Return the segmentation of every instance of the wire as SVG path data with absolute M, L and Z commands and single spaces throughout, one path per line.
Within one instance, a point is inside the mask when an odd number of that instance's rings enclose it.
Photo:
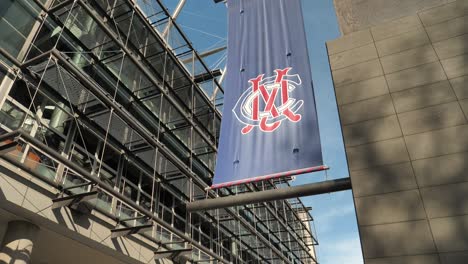
M 227 39 L 226 37 L 222 37 L 205 31 L 198 29 L 183 25 L 182 26 L 179 22 L 178 24 L 182 27 L 187 28 L 187 29 L 199 32 L 216 38 L 224 40 L 228 40 Z

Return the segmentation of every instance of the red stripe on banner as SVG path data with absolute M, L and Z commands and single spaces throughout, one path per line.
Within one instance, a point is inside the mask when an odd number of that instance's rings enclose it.
M 248 178 L 241 180 L 229 182 L 218 184 L 214 184 L 211 186 L 206 188 L 206 190 L 223 188 L 226 187 L 234 186 L 247 183 L 255 182 L 272 179 L 275 179 L 283 177 L 288 177 L 302 174 L 307 173 L 327 170 L 330 168 L 329 167 L 325 165 L 320 165 L 322 166 L 318 166 L 306 168 L 284 172 L 249 178 Z

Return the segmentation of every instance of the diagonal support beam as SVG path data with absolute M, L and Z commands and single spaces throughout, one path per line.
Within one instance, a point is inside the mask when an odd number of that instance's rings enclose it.
M 171 259 L 173 260 L 177 258 L 182 256 L 191 254 L 192 250 L 193 249 L 178 249 L 176 250 L 159 251 L 155 252 L 154 251 L 155 255 L 154 259 L 158 260 L 161 259 Z
M 287 199 L 320 194 L 334 192 L 351 189 L 351 182 L 349 178 L 342 178 L 340 179 L 332 180 L 316 183 L 307 184 L 299 186 L 290 187 L 257 192 L 240 194 L 235 196 L 229 196 L 211 199 L 201 200 L 193 202 L 187 204 L 187 211 L 191 212 L 198 211 L 210 210 L 235 206 L 279 200 Z
M 52 209 L 55 209 L 67 206 L 71 207 L 72 206 L 98 197 L 98 191 L 90 191 L 92 192 L 81 193 L 64 197 L 63 197 L 52 199 L 53 204 L 52 205 Z
M 124 236 L 128 236 L 130 235 L 139 233 L 151 230 L 153 227 L 153 225 L 151 224 L 146 224 L 148 225 L 143 225 L 131 227 L 118 228 L 114 229 L 111 230 L 111 238 L 115 238 Z

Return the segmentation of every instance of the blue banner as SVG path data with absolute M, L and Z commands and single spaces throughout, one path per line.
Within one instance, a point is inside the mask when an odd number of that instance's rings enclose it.
M 221 126 L 221 131 L 213 188 L 217 188 L 235 184 L 326 169 L 323 164 L 312 80 L 300 0 L 228 0 L 228 14 L 229 18 L 227 67 L 223 115 Z

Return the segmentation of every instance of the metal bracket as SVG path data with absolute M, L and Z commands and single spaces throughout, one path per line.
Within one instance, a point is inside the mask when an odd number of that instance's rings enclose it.
M 192 249 L 176 249 L 178 250 L 174 250 L 160 251 L 154 252 L 155 255 L 154 259 L 161 259 L 165 258 L 174 260 L 175 259 L 182 256 L 187 256 L 185 255 L 191 254 Z
M 142 232 L 147 231 L 153 227 L 153 224 L 146 224 L 148 225 L 143 225 L 131 227 L 118 228 L 114 229 L 111 230 L 111 238 L 115 238 L 124 236 L 128 236 L 134 234 L 136 234 Z
M 94 190 L 89 192 L 76 194 L 64 197 L 61 197 L 52 199 L 53 204 L 52 205 L 52 209 L 55 209 L 67 206 L 71 208 L 72 209 L 78 209 L 79 204 L 92 199 L 97 198 L 98 194 L 98 190 Z

